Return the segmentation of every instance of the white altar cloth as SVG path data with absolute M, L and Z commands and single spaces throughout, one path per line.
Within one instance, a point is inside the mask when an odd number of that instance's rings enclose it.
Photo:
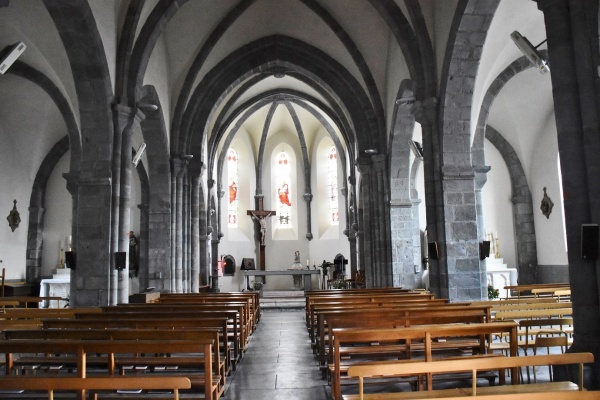
M 42 279 L 40 283 L 40 297 L 48 296 L 50 297 L 54 296 L 61 297 L 64 299 L 68 298 L 70 294 L 70 275 L 68 278 L 64 278 Z M 39 308 L 61 308 L 65 306 L 67 301 L 51 301 L 45 300 L 39 303 Z

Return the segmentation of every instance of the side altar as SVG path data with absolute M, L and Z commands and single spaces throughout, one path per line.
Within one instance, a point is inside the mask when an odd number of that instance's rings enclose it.
M 312 290 L 311 275 L 321 275 L 321 270 L 297 269 L 294 270 L 270 270 L 266 271 L 258 270 L 244 270 L 245 281 L 246 285 L 245 287 L 248 288 L 250 281 L 250 276 L 261 276 L 263 277 L 271 275 L 282 275 L 303 276 L 303 284 L 304 290 Z

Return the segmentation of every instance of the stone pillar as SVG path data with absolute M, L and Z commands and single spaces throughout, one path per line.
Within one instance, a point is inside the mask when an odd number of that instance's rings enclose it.
M 415 288 L 414 245 L 414 233 L 415 223 L 418 231 L 418 212 L 414 212 L 411 197 L 411 172 L 410 157 L 411 149 L 408 142 L 412 137 L 415 123 L 414 116 L 409 114 L 409 110 L 402 106 L 397 109 L 396 121 L 394 126 L 392 144 L 389 151 L 390 161 L 390 199 L 391 233 L 393 280 L 393 285 L 409 288 Z
M 188 170 L 188 166 L 186 161 L 184 176 L 183 177 L 183 190 L 182 209 L 183 221 L 182 232 L 183 230 L 182 239 L 182 291 L 185 293 L 189 293 L 190 277 L 190 259 L 189 255 L 190 247 L 190 237 L 189 233 L 190 223 L 190 214 L 189 210 L 190 204 L 190 190 Z
M 138 244 L 139 248 L 139 265 L 138 276 L 140 289 L 144 289 L 150 286 L 149 283 L 149 270 L 148 263 L 149 259 L 148 255 L 149 247 L 149 208 L 147 204 L 140 204 L 137 206 L 140 211 L 140 228 L 138 236 L 139 238 Z
M 221 240 L 211 240 L 211 255 L 212 277 L 211 292 L 220 292 L 219 284 L 218 269 L 218 246 Z
M 79 198 L 78 199 L 79 187 L 79 174 L 68 173 L 64 173 L 63 176 L 67 182 L 66 186 L 72 198 L 72 225 L 71 229 L 72 241 L 72 251 L 76 252 L 75 253 L 77 263 L 78 220 Z M 69 298 L 74 300 L 74 291 L 75 287 L 71 283 Z M 76 274 L 74 270 L 71 270 L 70 275 L 71 282 L 74 282 L 76 278 Z M 75 307 L 75 303 L 72 301 L 69 302 L 70 307 Z
M 128 257 L 126 257 L 126 267 L 121 271 L 117 271 L 114 264 L 114 252 L 119 251 L 128 253 L 129 247 L 128 235 L 130 224 L 132 158 L 131 150 L 133 129 L 145 118 L 144 114 L 136 108 L 132 108 L 121 104 L 113 104 L 113 111 L 114 137 L 113 144 L 112 177 L 111 234 L 111 247 L 110 258 L 111 262 L 110 275 L 110 305 L 128 302 L 129 288 Z
M 357 166 L 361 175 L 360 202 L 364 214 L 361 220 L 362 224 L 360 232 L 364 234 L 363 259 L 367 268 L 366 281 L 369 286 L 376 287 L 388 287 L 393 284 L 391 262 L 390 223 L 389 200 L 389 190 L 387 186 L 388 178 L 386 171 L 387 158 L 383 155 L 374 155 L 369 158 L 358 159 Z
M 178 186 L 177 184 L 182 162 L 180 158 L 176 157 L 171 157 L 171 219 L 170 238 L 171 244 L 170 264 L 170 274 L 169 278 L 170 282 L 170 293 L 177 293 L 176 286 L 177 245 L 177 223 L 178 213 L 177 190 Z
M 573 345 L 569 351 L 589 351 L 595 355 L 595 370 L 592 378 L 596 388 L 600 387 L 600 306 L 600 275 L 598 271 L 598 261 L 584 262 L 579 254 L 581 225 L 587 223 L 600 223 L 600 187 L 597 183 L 600 179 L 600 143 L 598 139 L 599 122 L 597 80 L 597 66 L 590 52 L 594 47 L 597 54 L 597 8 L 595 17 L 586 13 L 588 2 L 564 0 L 538 0 L 538 7 L 544 14 L 551 71 L 554 104 L 562 178 L 564 193 L 564 207 L 567 238 L 569 270 L 573 306 L 574 326 Z
M 428 261 L 430 289 L 438 298 L 449 298 L 445 243 L 445 230 L 441 175 L 441 145 L 440 132 L 438 126 L 438 101 L 434 97 L 415 103 L 411 111 L 416 121 L 420 123 L 422 129 L 424 161 L 425 199 L 428 238 L 428 242 L 437 242 L 439 253 L 439 259 L 433 260 L 430 256 Z
M 191 292 L 195 293 L 199 292 L 200 278 L 200 259 L 201 255 L 200 246 L 200 222 L 199 218 L 200 210 L 200 193 L 201 179 L 199 174 L 195 174 L 191 171 L 192 179 L 191 208 L 191 226 L 190 230 L 191 244 L 191 284 L 190 288 Z
M 182 280 L 183 276 L 183 219 L 184 215 L 183 206 L 183 183 L 186 169 L 184 164 L 180 162 L 180 168 L 176 177 L 176 190 L 175 207 L 176 211 L 175 222 L 175 230 L 174 234 L 175 238 L 175 293 L 183 293 L 183 284 Z
M 307 211 L 307 216 L 306 220 L 307 224 L 307 230 L 306 237 L 310 242 L 313 238 L 313 236 L 311 226 L 312 225 L 311 220 L 311 204 L 313 197 L 314 196 L 310 193 L 304 193 L 303 197 L 306 203 Z
M 348 192 L 347 233 L 348 239 L 350 246 L 350 258 L 351 272 L 354 274 L 357 270 L 361 269 L 361 265 L 359 264 L 358 249 L 358 243 L 357 239 L 358 235 L 357 210 L 356 195 L 356 177 L 353 172 L 348 178 Z
M 122 142 L 121 146 L 120 163 L 119 205 L 118 234 L 118 251 L 129 254 L 129 239 L 131 208 L 131 188 L 132 170 L 133 166 L 132 161 L 132 141 L 133 131 L 135 127 L 139 127 L 140 122 L 146 117 L 140 110 L 135 109 L 131 109 L 118 104 L 115 109 L 121 116 L 118 122 L 127 121 L 127 125 L 124 128 L 121 137 Z M 118 272 L 118 282 L 117 299 L 118 303 L 128 303 L 129 293 L 129 258 L 127 255 L 126 260 L 125 268 Z
M 26 283 L 39 284 L 41 277 L 41 255 L 43 248 L 43 236 L 45 208 L 39 207 L 29 207 L 29 222 L 27 244 L 26 267 Z
M 73 250 L 76 255 L 76 269 L 71 271 L 71 288 L 70 307 L 87 307 L 108 305 L 109 298 L 110 258 L 110 226 L 109 222 L 111 211 L 111 183 L 110 176 L 104 177 L 81 177 L 78 182 L 77 234 L 73 233 Z

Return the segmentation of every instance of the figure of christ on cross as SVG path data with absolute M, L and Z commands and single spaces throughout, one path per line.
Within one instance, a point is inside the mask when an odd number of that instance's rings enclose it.
M 260 269 L 264 271 L 265 269 L 265 248 L 266 226 L 266 220 L 268 217 L 275 216 L 277 212 L 273 211 L 263 210 L 262 207 L 258 207 L 258 210 L 247 210 L 247 215 L 250 215 L 253 220 L 259 222 L 260 234 L 260 241 L 259 239 L 260 247 Z M 260 203 L 259 206 L 262 206 Z

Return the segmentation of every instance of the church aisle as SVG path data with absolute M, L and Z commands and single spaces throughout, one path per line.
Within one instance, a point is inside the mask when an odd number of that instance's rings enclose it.
M 249 343 L 246 353 L 237 369 L 232 376 L 228 377 L 227 389 L 224 399 L 229 400 L 252 400 L 264 399 L 277 400 L 281 399 L 290 400 L 324 400 L 329 398 L 330 391 L 326 381 L 320 379 L 320 374 L 317 361 L 312 352 L 310 341 L 304 322 L 304 310 L 285 311 L 265 310 L 262 315 L 261 320 Z

